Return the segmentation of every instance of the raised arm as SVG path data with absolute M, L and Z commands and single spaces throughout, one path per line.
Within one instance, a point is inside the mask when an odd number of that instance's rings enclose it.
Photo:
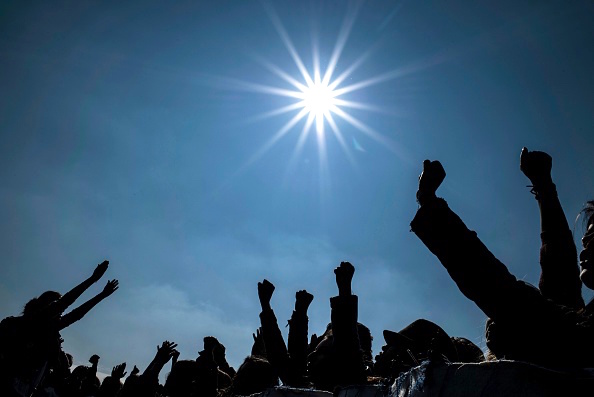
M 289 384 L 292 383 L 291 375 L 289 367 L 289 355 L 275 315 L 270 305 L 271 298 L 275 289 L 274 284 L 265 279 L 258 283 L 258 295 L 262 310 L 260 314 L 261 326 L 261 333 L 265 347 L 267 359 L 277 372 L 283 383 Z
M 336 377 L 335 381 L 336 385 L 360 384 L 365 383 L 366 375 L 366 367 L 363 360 L 363 353 L 360 344 L 357 325 L 358 323 L 358 297 L 352 294 L 352 289 L 351 285 L 355 270 L 354 266 L 348 262 L 341 262 L 339 266 L 334 269 L 339 295 L 330 299 L 331 307 L 331 319 L 333 339 L 332 345 L 336 368 Z
M 529 312 L 529 303 L 541 295 L 537 290 L 516 279 L 500 261 L 490 252 L 473 231 L 469 230 L 459 217 L 449 208 L 445 200 L 436 197 L 436 191 L 445 177 L 445 171 L 440 162 L 426 160 L 423 165 L 423 171 L 420 177 L 417 199 L 421 205 L 411 224 L 411 229 L 440 261 L 464 295 L 476 303 L 485 314 L 497 322 L 502 316 L 504 320 L 517 319 Z
M 157 384 L 160 371 L 161 371 L 165 364 L 175 356 L 177 351 L 176 349 L 177 345 L 175 342 L 164 341 L 161 346 L 157 346 L 157 352 L 154 358 L 151 362 L 147 367 L 141 376 L 145 382 L 147 382 L 150 384 Z
M 50 316 L 60 315 L 93 284 L 101 279 L 101 278 L 108 269 L 109 261 L 106 260 L 99 264 L 98 264 L 92 275 L 81 283 L 65 294 L 57 301 L 53 304 L 51 306 L 49 310 L 51 311 Z
M 570 229 L 551 176 L 552 164 L 552 157 L 546 153 L 538 151 L 530 151 L 523 147 L 520 159 L 520 169 L 532 183 L 532 193 L 534 193 L 539 206 L 541 226 L 541 244 L 540 255 L 541 275 L 539 283 L 539 288 L 544 296 L 562 305 L 579 308 L 585 306 L 581 294 L 581 284 L 577 262 L 577 252 L 572 233 Z
M 301 290 L 296 293 L 295 309 L 289 321 L 288 346 L 288 350 L 291 364 L 291 371 L 294 375 L 297 383 L 301 385 L 305 384 L 307 368 L 308 340 L 308 320 L 307 311 L 310 305 L 313 300 L 314 296 L 305 290 Z
M 340 266 L 334 269 L 339 296 L 331 298 L 331 316 L 332 328 L 334 339 L 334 345 L 339 349 L 359 350 L 359 343 L 357 331 L 358 307 L 358 300 L 356 295 L 352 295 L 351 283 L 355 270 L 354 266 L 348 262 L 341 262 Z
M 65 328 L 84 317 L 92 308 L 104 299 L 109 296 L 118 289 L 119 285 L 119 281 L 114 279 L 109 281 L 101 292 L 77 308 L 73 310 L 67 314 L 61 317 L 59 324 L 59 328 L 60 330 Z

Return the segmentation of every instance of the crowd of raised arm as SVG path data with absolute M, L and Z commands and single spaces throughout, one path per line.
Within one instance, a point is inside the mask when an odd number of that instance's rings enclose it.
M 439 325 L 424 319 L 416 320 L 399 331 L 383 330 L 384 345 L 376 356 L 372 355 L 372 336 L 370 330 L 358 321 L 358 296 L 353 293 L 354 265 L 343 261 L 333 270 L 338 294 L 329 299 L 331 314 L 327 327 L 319 334 L 309 334 L 308 310 L 315 296 L 305 290 L 296 291 L 294 312 L 281 314 L 288 319 L 288 340 L 284 339 L 271 303 L 276 286 L 266 279 L 257 284 L 257 294 L 261 307 L 260 326 L 253 335 L 254 342 L 250 353 L 236 370 L 227 362 L 225 347 L 215 336 L 206 336 L 196 359 L 180 360 L 176 343 L 165 340 L 156 350 L 154 358 L 143 371 L 134 366 L 127 378 L 126 363 L 117 364 L 102 383 L 97 376 L 99 356 L 94 354 L 89 360 L 90 365 L 73 368 L 73 356 L 63 351 L 60 331 L 80 320 L 96 305 L 118 289 L 118 280 L 108 281 L 102 291 L 70 312 L 64 313 L 84 292 L 100 280 L 110 265 L 105 261 L 98 265 L 90 277 L 64 295 L 50 290 L 29 301 L 20 316 L 5 318 L 0 324 L 0 396 L 19 397 L 220 397 L 247 396 L 280 385 L 329 391 L 352 385 L 380 384 L 389 385 L 400 375 L 424 362 L 479 363 L 485 360 L 484 352 L 468 339 L 448 335 Z M 537 288 L 517 279 L 507 269 L 436 193 L 447 174 L 440 162 L 425 160 L 416 197 L 420 207 L 411 223 L 411 229 L 443 265 L 462 293 L 482 310 L 488 318 L 485 336 L 489 359 L 512 359 L 557 369 L 594 367 L 594 304 L 585 304 L 581 295 L 581 283 L 594 290 L 594 270 L 592 264 L 594 225 L 594 202 L 589 202 L 584 210 L 587 226 L 579 259 L 572 235 L 551 176 L 552 158 L 544 152 L 531 152 L 524 148 L 521 153 L 520 169 L 528 177 L 540 211 L 542 244 L 540 252 L 541 277 Z M 163 386 L 158 380 L 168 362 L 170 367 Z

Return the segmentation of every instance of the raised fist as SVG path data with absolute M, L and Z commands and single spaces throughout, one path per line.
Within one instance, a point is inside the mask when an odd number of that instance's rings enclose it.
M 339 291 L 339 295 L 351 295 L 351 284 L 352 280 L 355 270 L 354 266 L 348 262 L 342 262 L 334 271 L 336 277 L 336 281 Z
M 295 309 L 297 311 L 307 312 L 309 306 L 313 300 L 314 296 L 306 291 L 307 290 L 301 290 L 296 292 L 296 296 Z
M 425 160 L 423 163 L 423 170 L 419 178 L 419 191 L 429 194 L 434 195 L 436 191 L 445 178 L 446 174 L 444 169 L 440 162 L 436 160 L 436 161 Z
M 521 150 L 520 165 L 520 169 L 530 180 L 535 186 L 547 183 L 552 183 L 551 173 L 552 167 L 552 160 L 551 156 L 544 152 L 538 151 L 530 151 L 525 147 Z
M 261 304 L 263 308 L 268 308 L 269 306 L 272 295 L 275 289 L 274 285 L 270 282 L 265 279 L 263 281 L 258 283 L 258 294 Z

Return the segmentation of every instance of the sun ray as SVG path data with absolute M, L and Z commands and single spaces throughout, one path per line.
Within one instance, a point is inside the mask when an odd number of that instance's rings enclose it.
M 385 137 L 353 116 L 350 115 L 339 108 L 335 106 L 332 111 L 350 124 L 376 141 L 388 147 L 392 147 L 393 143 Z
M 328 111 L 326 115 L 326 120 L 327 120 L 331 130 L 339 143 L 339 144 L 345 153 L 349 161 L 353 167 L 356 167 L 356 163 L 353 156 L 351 151 L 347 144 L 330 111 Z
M 287 170 L 283 179 L 285 185 L 288 180 L 289 180 L 289 176 L 292 170 L 295 169 L 298 159 L 303 149 L 306 139 L 309 134 L 312 125 L 314 121 L 314 118 L 312 114 L 309 114 L 300 133 L 296 144 L 290 159 L 288 163 Z
M 247 167 L 262 157 L 269 150 L 287 133 L 303 118 L 307 115 L 307 110 L 304 108 L 291 119 L 272 137 L 255 153 L 254 153 L 242 167 L 242 169 Z
M 255 83 L 247 82 L 241 80 L 231 79 L 225 79 L 226 83 L 231 85 L 233 89 L 240 90 L 261 93 L 270 94 L 274 95 L 287 97 L 292 98 L 303 99 L 303 92 L 294 91 L 287 89 Z
M 355 21 L 361 4 L 359 3 L 355 8 L 355 10 L 351 13 L 347 13 L 344 18 L 343 23 L 339 32 L 337 40 L 335 45 L 327 68 L 322 81 L 325 85 L 329 83 L 335 70 L 337 64 L 351 31 Z
M 267 119 L 290 112 L 294 110 L 300 109 L 304 107 L 303 102 L 304 101 L 300 101 L 271 111 L 267 112 L 248 118 L 247 121 L 250 122 L 258 121 Z
M 371 55 L 371 49 L 359 56 L 356 61 L 352 64 L 335 79 L 329 84 L 330 89 L 334 89 L 338 86 L 347 78 L 357 69 L 361 66 L 366 59 Z
M 303 91 L 307 86 L 298 81 L 287 73 L 274 64 L 259 57 L 254 58 L 266 68 L 299 90 Z
M 290 38 L 278 16 L 274 10 L 269 6 L 265 6 L 266 10 L 281 39 L 285 45 L 299 70 L 308 85 L 313 83 L 312 79 L 297 52 Z
M 335 97 L 334 101 L 335 105 L 342 107 L 364 110 L 372 111 L 372 112 L 388 114 L 394 114 L 391 112 L 386 109 L 373 105 L 360 102 L 353 101 L 340 99 Z
M 307 68 L 273 6 L 266 2 L 264 7 L 275 29 L 301 76 L 291 74 L 273 63 L 258 57 L 255 58 L 266 69 L 287 84 L 288 88 L 238 81 L 232 81 L 240 89 L 294 99 L 293 103 L 283 105 L 277 108 L 253 117 L 251 120 L 262 120 L 297 111 L 249 160 L 246 165 L 253 163 L 267 152 L 302 120 L 304 120 L 289 162 L 289 172 L 299 159 L 307 141 L 311 136 L 310 132 L 315 129 L 315 137 L 318 154 L 320 179 L 325 185 L 328 168 L 328 147 L 330 135 L 334 136 L 348 160 L 356 170 L 355 154 L 363 150 L 353 135 L 354 150 L 340 129 L 350 126 L 399 155 L 402 155 L 400 148 L 390 139 L 348 112 L 349 109 L 394 115 L 392 111 L 375 105 L 357 100 L 356 96 L 350 95 L 347 99 L 344 95 L 386 82 L 423 68 L 432 62 L 421 62 L 373 76 L 347 85 L 343 85 L 364 63 L 378 47 L 378 42 L 365 51 L 339 72 L 338 66 L 362 4 L 362 0 L 351 2 L 343 20 L 327 64 L 322 65 L 317 33 L 312 35 L 311 69 Z

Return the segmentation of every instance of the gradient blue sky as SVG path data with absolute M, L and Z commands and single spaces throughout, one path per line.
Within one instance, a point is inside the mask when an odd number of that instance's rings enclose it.
M 5 1 L 0 4 L 0 253 L 0 316 L 17 315 L 26 301 L 48 289 L 64 292 L 88 276 L 104 257 L 112 262 L 106 278 L 119 278 L 121 288 L 87 317 L 64 332 L 64 347 L 81 364 L 94 353 L 101 355 L 100 369 L 105 372 L 122 360 L 145 368 L 161 340 L 178 341 L 182 358 L 194 358 L 206 335 L 216 335 L 226 346 L 230 362 L 237 367 L 250 350 L 253 332 L 259 325 L 256 283 L 266 277 L 277 286 L 272 302 L 282 327 L 292 311 L 295 290 L 306 288 L 316 296 L 310 310 L 310 332 L 321 333 L 329 318 L 329 297 L 337 294 L 332 269 L 344 259 L 357 266 L 353 287 L 360 300 L 360 319 L 375 335 L 374 354 L 381 348 L 383 329 L 398 330 L 420 316 L 436 322 L 452 335 L 466 336 L 483 348 L 484 315 L 462 296 L 439 263 L 408 229 L 417 208 L 414 191 L 423 159 L 440 159 L 449 173 L 440 193 L 516 276 L 532 283 L 538 283 L 539 225 L 537 205 L 518 166 L 521 146 L 548 151 L 554 158 L 553 176 L 571 223 L 585 201 L 594 197 L 594 173 L 591 160 L 594 147 L 594 4 L 588 1 L 368 1 L 361 4 L 335 72 L 339 75 L 368 50 L 370 54 L 343 85 L 394 72 L 396 77 L 348 94 L 349 99 L 377 106 L 379 111 L 354 109 L 349 112 L 390 142 L 380 143 L 343 120 L 337 120 L 353 162 L 332 134 L 326 134 L 327 164 L 321 168 L 316 135 L 308 136 L 300 153 L 294 154 L 303 120 L 254 162 L 250 160 L 296 112 L 260 119 L 254 117 L 293 102 L 287 98 L 251 91 L 237 81 L 292 88 L 262 64 L 265 59 L 299 80 L 301 76 L 266 8 L 272 7 L 309 70 L 312 66 L 312 42 L 318 43 L 322 68 L 327 65 L 343 22 L 354 6 L 342 1 L 236 1 L 205 2 Z M 88 298 L 102 289 L 103 281 L 83 297 Z

